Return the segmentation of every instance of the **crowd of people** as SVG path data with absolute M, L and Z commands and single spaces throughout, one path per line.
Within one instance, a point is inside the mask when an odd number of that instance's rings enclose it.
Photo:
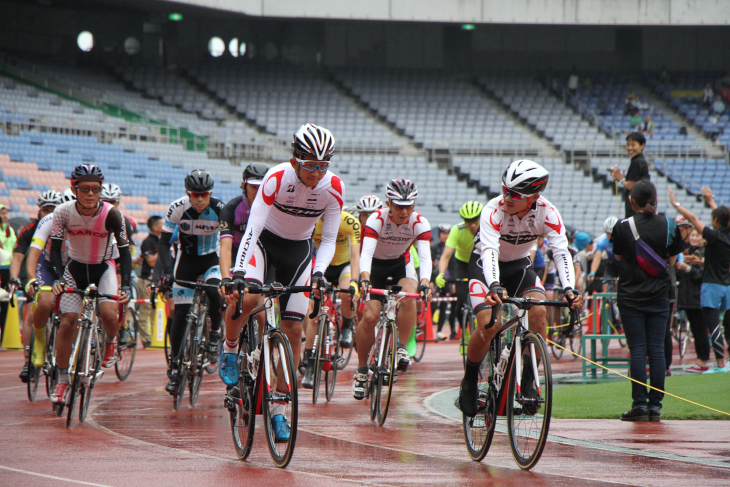
M 368 376 L 367 360 L 382 302 L 374 296 L 365 302 L 359 319 L 350 311 L 349 300 L 366 300 L 371 288 L 384 288 L 388 279 L 426 301 L 432 296 L 456 296 L 456 301 L 439 304 L 438 339 L 456 338 L 456 322 L 465 304 L 473 308 L 478 327 L 467 340 L 465 369 L 457 405 L 467 417 L 477 414 L 477 373 L 497 329 L 489 326 L 491 307 L 507 296 L 543 299 L 557 286 L 574 309 L 582 310 L 585 295 L 605 290 L 605 279 L 618 278 L 617 299 L 631 356 L 630 375 L 641 383 L 632 385 L 632 407 L 620 419 L 633 421 L 659 420 L 668 361 L 665 355 L 677 279 L 681 289 L 676 305 L 690 318 L 698 360 L 688 372 L 726 373 L 720 313 L 730 307 L 730 249 L 728 208 L 714 207 L 711 226 L 706 226 L 669 195 L 670 201 L 680 214 L 677 219 L 657 214 L 657 195 L 643 153 L 646 141 L 641 133 L 628 134 L 626 149 L 632 160 L 626 172 L 613 168 L 612 178 L 626 190 L 625 219 L 610 215 L 604 223 L 605 233 L 594 240 L 585 232 L 569 229 L 556 207 L 542 195 L 549 182 L 549 171 L 531 160 L 514 160 L 502 174 L 502 194 L 486 202 L 468 201 L 459 210 L 463 222 L 455 226 L 440 225 L 433 244 L 430 223 L 415 209 L 419 190 L 413 181 L 401 178 L 388 181 L 384 201 L 374 195 L 364 195 L 350 212 L 344 211 L 345 185 L 330 167 L 336 141 L 329 129 L 306 123 L 294 134 L 291 160 L 275 166 L 254 162 L 243 169 L 241 195 L 227 203 L 213 198 L 214 178 L 202 168 L 189 173 L 184 180 L 186 195 L 171 203 L 165 218 L 151 217 L 147 223 L 150 233 L 134 260 L 129 244 L 136 225 L 118 210 L 122 190 L 106 181 L 100 167 L 80 164 L 71 174 L 71 187 L 62 194 L 48 190 L 38 198 L 39 218 L 20 231 L 6 280 L 18 289 L 22 260 L 26 259 L 28 297 L 38 297 L 35 313 L 25 325 L 25 345 L 34 365 L 43 366 L 45 328 L 54 300 L 52 293 L 37 293 L 41 286 L 53 286 L 62 314 L 57 347 L 60 378 L 51 400 L 63 405 L 69 384 L 68 364 L 81 298 L 63 293 L 65 288 L 97 285 L 100 292 L 121 295 L 123 304 L 132 296 L 133 279 L 141 296 L 167 288 L 173 292 L 167 392 L 175 393 L 185 318 L 192 302 L 193 289 L 179 281 L 204 280 L 208 285 L 211 354 L 220 360 L 220 378 L 230 390 L 238 384 L 238 352 L 240 331 L 262 298 L 247 291 L 275 280 L 288 285 L 312 285 L 312 297 L 318 297 L 326 281 L 344 288 L 340 345 L 347 348 L 357 344 L 358 365 L 352 388 L 354 399 L 363 400 Z M 309 298 L 301 293 L 280 299 L 281 330 L 287 335 L 296 361 L 302 356 L 304 371 L 302 388 L 312 388 L 314 327 L 308 326 Z M 397 369 L 402 373 L 411 365 L 406 345 L 416 324 L 417 302 L 412 298 L 401 301 L 398 317 Z M 115 364 L 119 326 L 117 303 L 100 299 L 100 318 L 105 332 L 103 368 Z M 529 329 L 546 339 L 546 308 L 537 305 L 529 314 Z M 288 439 L 289 427 L 283 415 L 271 416 L 277 439 Z M 140 305 L 142 343 L 149 343 L 148 305 Z M 524 397 L 535 394 L 529 366 L 522 380 Z M 650 365 L 651 390 L 646 389 L 646 357 Z M 29 343 L 29 326 L 35 328 L 36 343 Z M 709 366 L 710 342 L 717 366 Z M 725 331 L 730 333 L 730 313 L 726 313 Z M 709 206 L 714 205 L 709 189 L 704 194 Z M 242 313 L 234 313 L 242 292 Z M 441 333 L 448 318 L 452 333 Z M 25 367 L 20 379 L 29 380 Z

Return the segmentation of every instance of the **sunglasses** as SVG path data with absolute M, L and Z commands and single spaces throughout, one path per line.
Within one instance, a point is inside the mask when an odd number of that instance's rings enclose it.
M 312 172 L 316 170 L 323 171 L 327 171 L 330 165 L 330 161 L 307 161 L 296 159 L 300 166 L 306 170 Z
M 528 198 L 528 195 L 524 195 L 515 191 L 509 189 L 505 186 L 503 184 L 502 188 L 503 192 L 503 195 L 507 197 L 508 196 L 511 200 L 516 201 L 520 201 L 524 200 Z
M 193 198 L 204 198 L 210 195 L 211 195 L 212 192 L 188 192 L 188 195 Z
M 79 186 L 81 185 L 77 186 L 76 187 L 77 190 L 83 193 L 88 193 L 92 192 L 95 194 L 100 194 L 102 190 L 102 186 Z

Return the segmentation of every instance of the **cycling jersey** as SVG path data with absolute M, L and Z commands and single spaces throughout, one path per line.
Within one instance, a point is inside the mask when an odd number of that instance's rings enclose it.
M 51 213 L 38 222 L 36 230 L 32 237 L 31 246 L 42 251 L 44 259 L 50 262 L 51 249 L 51 245 L 47 245 L 50 239 L 53 228 L 53 217 L 54 213 Z M 62 246 L 62 257 L 64 265 L 65 265 L 68 259 L 68 247 L 65 239 Z
M 19 231 L 17 235 L 17 239 L 13 251 L 14 253 L 25 254 L 31 244 L 33 235 L 37 227 L 39 222 L 37 219 L 33 219 L 32 221 L 25 226 Z
M 119 252 L 122 286 L 129 286 L 131 269 L 131 257 L 124 219 L 120 211 L 109 203 L 101 202 L 93 216 L 82 215 L 77 208 L 77 202 L 71 201 L 58 206 L 54 211 L 53 226 L 51 237 L 52 246 L 50 258 L 54 268 L 54 277 L 59 278 L 63 266 L 61 253 L 64 239 L 68 236 L 69 254 L 69 260 L 88 265 L 96 265 L 113 258 L 114 239 Z
M 202 213 L 198 213 L 193 207 L 187 195 L 171 203 L 162 227 L 161 243 L 169 244 L 171 235 L 176 226 L 179 230 L 180 248 L 181 253 L 192 255 L 205 255 L 217 252 L 219 243 L 220 214 L 224 206 L 222 202 L 215 198 L 211 198 L 209 205 Z
M 339 228 L 336 239 L 336 246 L 334 255 L 329 266 L 338 266 L 350 262 L 350 244 L 360 244 L 360 225 L 358 220 L 348 212 L 342 211 Z M 318 249 L 321 243 L 323 222 L 318 220 L 315 227 L 315 231 L 313 237 L 315 245 Z
M 231 200 L 225 205 L 220 214 L 220 239 L 232 239 L 232 255 L 236 254 L 241 240 L 245 232 L 251 209 L 245 197 L 242 195 Z
M 323 217 L 323 226 L 321 243 L 313 272 L 324 272 L 329 265 L 334 255 L 336 238 L 340 223 L 340 215 L 345 194 L 345 187 L 340 178 L 331 172 L 327 172 L 319 183 L 313 188 L 306 187 L 299 179 L 290 161 L 273 167 L 268 171 L 253 203 L 247 227 L 234 264 L 234 272 L 248 271 L 252 254 L 261 234 L 264 229 L 281 238 L 291 241 L 310 241 L 317 220 Z
M 462 223 L 451 228 L 447 239 L 445 245 L 455 249 L 455 258 L 462 262 L 468 263 L 472 251 L 474 246 L 474 236 L 467 227 L 466 224 Z
M 360 265 L 360 271 L 370 273 L 373 259 L 390 261 L 404 256 L 406 264 L 411 261 L 409 250 L 410 246 L 415 241 L 421 265 L 419 271 L 421 279 L 430 279 L 432 268 L 432 264 L 430 252 L 431 228 L 429 222 L 417 212 L 413 211 L 409 219 L 405 224 L 399 225 L 395 224 L 389 214 L 389 208 L 384 208 L 375 212 L 369 217 L 363 230 L 363 241 Z
M 574 270 L 563 223 L 558 210 L 545 198 L 541 195 L 529 211 L 521 219 L 504 211 L 503 195 L 489 201 L 482 212 L 480 230 L 475 241 L 474 253 L 480 256 L 485 282 L 489 288 L 494 282 L 500 282 L 499 262 L 509 262 L 529 257 L 529 251 L 539 236 L 544 233 L 550 245 L 556 265 L 556 270 L 563 287 L 574 288 Z

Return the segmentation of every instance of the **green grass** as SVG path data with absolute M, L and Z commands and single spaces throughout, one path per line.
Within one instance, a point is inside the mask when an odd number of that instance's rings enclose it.
M 552 417 L 564 419 L 616 419 L 631 407 L 631 383 L 627 380 L 617 382 L 556 387 L 553 392 L 553 402 Z M 670 377 L 666 377 L 665 390 L 675 395 L 730 414 L 730 374 L 713 374 Z M 705 420 L 713 419 L 722 420 L 730 420 L 730 415 L 720 413 L 665 395 L 663 402 L 662 419 Z

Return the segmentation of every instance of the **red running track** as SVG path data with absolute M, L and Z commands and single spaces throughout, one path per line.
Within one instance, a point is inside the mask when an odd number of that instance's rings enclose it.
M 664 421 L 660 423 L 623 423 L 617 420 L 552 420 L 550 440 L 538 465 L 530 473 L 518 469 L 511 456 L 505 433 L 496 432 L 494 443 L 482 464 L 468 459 L 460 422 L 452 405 L 455 392 L 442 392 L 459 386 L 462 365 L 455 343 L 429 344 L 423 362 L 415 365 L 394 386 L 394 400 L 384 428 L 369 421 L 367 402 L 357 402 L 350 396 L 353 363 L 339 375 L 334 401 L 326 404 L 321 392 L 319 405 L 311 405 L 311 392 L 300 390 L 300 427 L 293 459 L 285 471 L 274 467 L 267 451 L 259 416 L 253 450 L 247 462 L 238 461 L 232 444 L 227 410 L 223 406 L 224 387 L 217 377 L 206 376 L 198 405 L 192 409 L 187 402 L 175 413 L 170 395 L 163 390 L 166 380 L 163 352 L 155 350 L 140 351 L 128 381 L 119 383 L 112 369 L 96 384 L 88 421 L 67 431 L 64 418 L 54 416 L 44 390 L 40 388 L 36 402 L 28 403 L 25 386 L 16 378 L 23 361 L 21 352 L 0 352 L 0 408 L 0 485 L 35 485 L 191 486 L 266 485 L 323 486 L 353 484 L 376 485 L 526 485 L 591 485 L 712 486 L 730 486 L 730 421 Z M 579 361 L 565 358 L 553 364 L 555 374 L 580 371 Z M 629 398 L 617 398 L 617 414 L 622 411 Z

